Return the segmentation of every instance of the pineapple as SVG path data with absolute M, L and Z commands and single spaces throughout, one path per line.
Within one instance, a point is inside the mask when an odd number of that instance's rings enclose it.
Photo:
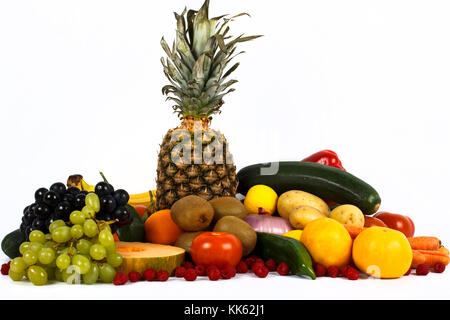
M 259 37 L 242 35 L 230 40 L 228 23 L 235 18 L 247 14 L 243 13 L 232 17 L 223 16 L 208 19 L 209 0 L 206 0 L 199 11 L 189 10 L 186 15 L 186 8 L 181 15 L 175 14 L 177 23 L 176 38 L 171 49 L 163 37 L 160 44 L 168 57 L 161 59 L 165 75 L 171 83 L 163 87 L 162 92 L 170 100 L 175 102 L 173 108 L 181 120 L 181 124 L 177 128 L 169 130 L 163 139 L 158 157 L 156 203 L 158 210 L 168 209 L 179 199 L 189 195 L 197 195 L 207 200 L 225 196 L 235 196 L 238 183 L 236 175 L 236 169 L 225 138 L 220 132 L 210 128 L 212 116 L 219 113 L 224 102 L 223 97 L 234 90 L 231 86 L 238 81 L 225 79 L 240 65 L 237 63 L 225 70 L 232 59 L 238 43 L 248 41 Z

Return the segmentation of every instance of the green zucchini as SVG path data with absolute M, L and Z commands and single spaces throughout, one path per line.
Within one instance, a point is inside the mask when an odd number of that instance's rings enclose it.
M 284 262 L 288 264 L 293 274 L 300 276 L 307 276 L 314 280 L 316 277 L 312 264 L 312 259 L 309 253 L 303 244 L 299 241 L 295 239 L 269 233 L 257 232 L 257 243 L 254 252 L 265 260 L 272 259 L 279 263 Z
M 25 241 L 26 241 L 24 234 L 18 229 L 17 229 L 4 237 L 1 244 L 2 251 L 10 258 L 13 259 L 19 256 L 20 255 L 19 248 L 21 244 Z
M 256 164 L 244 168 L 239 171 L 237 175 L 239 182 L 237 192 L 245 195 L 250 188 L 255 185 L 266 185 L 274 189 L 278 195 L 291 190 L 299 190 L 311 193 L 321 198 L 341 204 L 351 204 L 360 208 L 364 214 L 371 215 L 377 211 L 381 203 L 380 197 L 376 190 L 364 181 L 345 171 L 337 168 L 320 164 L 296 161 L 298 162 L 283 162 Z

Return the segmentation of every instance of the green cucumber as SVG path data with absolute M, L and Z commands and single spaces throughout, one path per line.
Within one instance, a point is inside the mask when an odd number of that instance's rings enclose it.
M 381 203 L 380 197 L 376 190 L 364 181 L 345 171 L 337 168 L 320 164 L 296 161 L 298 162 L 281 162 L 257 164 L 246 167 L 240 170 L 237 175 L 239 183 L 237 192 L 245 195 L 252 186 L 261 184 L 271 187 L 276 191 L 278 195 L 291 190 L 299 190 L 311 193 L 321 198 L 341 204 L 351 204 L 360 208 L 364 214 L 371 215 L 377 211 Z
M 292 273 L 298 276 L 307 276 L 314 280 L 316 277 L 312 264 L 312 259 L 309 253 L 303 244 L 299 241 L 295 239 L 269 233 L 257 232 L 257 243 L 255 249 L 255 253 L 265 260 L 272 259 L 277 263 L 284 262 L 288 264 Z
M 122 227 L 117 230 L 117 235 L 120 241 L 127 242 L 145 242 L 145 232 L 144 223 L 135 209 L 131 206 L 127 204 L 127 207 L 130 211 L 133 217 L 133 222 L 128 226 Z
M 19 256 L 20 255 L 19 248 L 20 246 L 26 239 L 23 233 L 18 229 L 17 229 L 4 237 L 1 244 L 1 247 L 3 251 L 9 258 L 13 259 Z

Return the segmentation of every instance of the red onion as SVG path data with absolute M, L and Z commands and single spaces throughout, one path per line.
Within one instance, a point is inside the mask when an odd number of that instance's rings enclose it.
M 259 232 L 263 232 L 281 235 L 285 233 L 294 229 L 287 219 L 280 217 L 267 216 L 259 215 L 248 215 L 245 219 L 246 222 L 252 226 L 255 231 Z

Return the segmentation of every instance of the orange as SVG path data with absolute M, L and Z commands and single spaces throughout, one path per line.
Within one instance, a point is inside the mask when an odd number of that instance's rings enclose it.
M 146 236 L 146 240 L 151 243 L 166 245 L 173 245 L 177 239 L 184 231 L 173 221 L 171 217 L 170 210 L 162 210 L 154 213 L 150 215 L 147 219 L 144 224 Z
M 338 221 L 328 218 L 319 218 L 307 224 L 302 233 L 300 240 L 305 246 L 311 255 L 314 261 L 321 264 L 326 267 L 333 266 L 342 267 L 349 264 L 351 259 L 352 245 L 352 240 L 346 229 Z
M 379 227 L 375 226 L 364 230 L 355 238 L 353 246 L 353 259 L 356 266 L 363 272 L 369 275 L 379 278 L 398 278 L 404 275 L 410 268 L 412 261 L 412 251 L 409 242 L 404 234 L 396 230 L 383 227 Z

